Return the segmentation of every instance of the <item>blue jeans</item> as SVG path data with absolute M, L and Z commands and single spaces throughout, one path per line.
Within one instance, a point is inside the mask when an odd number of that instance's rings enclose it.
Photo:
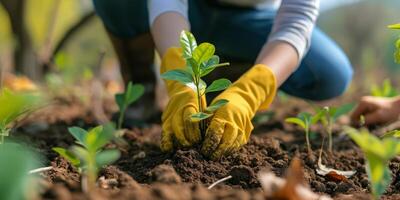
M 243 8 L 212 6 L 201 0 L 189 0 L 189 18 L 191 26 L 191 30 L 199 42 L 206 41 L 215 44 L 217 50 L 217 54 L 229 59 L 231 61 L 236 61 L 253 63 L 265 43 L 273 25 L 276 10 L 266 10 Z M 339 96 L 346 90 L 352 79 L 353 72 L 352 67 L 347 57 L 337 44 L 319 29 L 315 28 L 312 34 L 311 41 L 311 46 L 298 68 L 279 89 L 289 94 L 298 97 L 311 100 L 324 100 Z M 149 26 L 147 6 L 147 0 L 93 0 L 97 14 L 100 16 L 107 30 L 117 37 L 124 38 L 134 38 L 139 35 L 149 32 Z

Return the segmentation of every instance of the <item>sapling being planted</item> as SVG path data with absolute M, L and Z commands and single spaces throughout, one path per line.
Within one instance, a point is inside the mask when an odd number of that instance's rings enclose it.
M 317 108 L 317 115 L 320 116 L 320 120 L 324 126 L 328 135 L 328 148 L 329 152 L 332 152 L 333 147 L 332 130 L 333 126 L 339 117 L 340 117 L 348 113 L 353 109 L 355 104 L 345 104 L 345 105 L 338 107 L 328 107 L 328 106 L 321 108 Z
M 376 136 L 372 134 L 366 129 L 357 130 L 352 128 L 346 128 L 346 132 L 352 139 L 362 150 L 364 154 L 366 161 L 366 169 L 369 179 L 371 183 L 371 189 L 374 199 L 378 199 L 385 191 L 388 186 L 392 180 L 391 172 L 388 166 L 389 161 L 393 158 L 400 153 L 400 140 L 396 139 L 392 137 L 386 137 L 381 140 Z
M 203 107 L 201 99 L 207 93 L 221 91 L 227 88 L 231 83 L 229 80 L 224 78 L 213 81 L 209 87 L 202 79 L 202 77 L 206 76 L 216 68 L 229 65 L 229 63 L 220 63 L 220 58 L 216 55 L 214 55 L 215 51 L 214 45 L 205 42 L 198 45 L 193 35 L 187 31 L 182 31 L 180 37 L 180 42 L 183 53 L 183 57 L 186 61 L 186 65 L 185 69 L 177 69 L 168 71 L 160 76 L 164 79 L 177 81 L 191 88 L 196 94 L 198 101 L 198 108 L 199 112 L 191 116 L 192 122 L 200 122 L 200 130 L 203 135 L 206 128 L 204 120 L 212 116 L 216 110 L 228 103 L 228 100 L 223 99 L 216 101 L 205 109 Z
M 117 128 L 121 130 L 122 126 L 124 115 L 128 106 L 135 102 L 136 101 L 143 95 L 144 91 L 145 90 L 143 85 L 137 84 L 133 84 L 129 82 L 126 88 L 124 93 L 120 93 L 115 95 L 115 100 L 119 108 L 119 113 L 118 122 Z
M 102 149 L 113 138 L 114 128 L 110 125 L 105 126 L 99 126 L 87 131 L 78 127 L 73 127 L 68 129 L 70 133 L 76 140 L 77 144 L 72 146 L 69 150 L 59 147 L 52 148 L 52 149 L 69 161 L 72 165 L 76 167 L 83 172 L 86 181 L 82 181 L 83 188 L 92 189 L 95 185 L 99 169 L 105 165 L 110 164 L 118 159 L 120 155 L 119 151 L 115 149 Z
M 285 119 L 285 122 L 295 124 L 303 128 L 305 133 L 306 142 L 307 146 L 308 154 L 311 155 L 312 151 L 309 139 L 310 129 L 311 125 L 316 124 L 320 118 L 320 114 L 319 116 L 318 114 L 313 116 L 312 114 L 305 112 L 301 112 L 303 113 L 299 113 L 297 117 L 293 117 Z

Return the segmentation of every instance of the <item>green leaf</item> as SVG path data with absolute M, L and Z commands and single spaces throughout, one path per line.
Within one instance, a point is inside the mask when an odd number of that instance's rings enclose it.
M 101 152 L 99 152 L 96 156 L 96 163 L 98 167 L 102 167 L 102 166 L 110 164 L 114 162 L 119 159 L 120 155 L 120 151 L 119 151 L 115 149 L 110 149 L 112 150 L 105 150 Z
M 193 58 L 188 58 L 187 60 L 186 58 L 187 66 L 189 69 L 190 70 L 192 71 L 195 76 L 195 77 L 199 75 L 201 70 L 200 71 L 200 67 L 197 61 Z
M 183 50 L 183 58 L 187 59 L 192 57 L 193 53 L 197 46 L 197 43 L 195 38 L 192 33 L 191 33 L 188 31 L 182 31 L 180 35 L 180 44 Z
M 80 161 L 78 157 L 77 157 L 71 152 L 66 149 L 59 147 L 55 147 L 51 149 L 56 152 L 61 156 L 63 157 L 70 162 L 73 166 L 78 167 L 80 165 Z
M 127 89 L 125 93 L 125 106 L 128 106 L 138 100 L 144 93 L 145 89 L 143 85 L 139 84 L 134 84 L 134 85 L 130 82 L 129 81 Z
M 220 99 L 214 102 L 209 106 L 206 109 L 206 111 L 212 113 L 214 112 L 221 107 L 227 104 L 229 101 L 225 99 Z
M 306 125 L 305 124 L 301 119 L 292 117 L 293 118 L 287 118 L 286 117 L 285 122 L 295 124 L 303 128 L 304 129 L 306 129 Z
M 89 155 L 88 151 L 84 148 L 83 147 L 74 145 L 74 146 L 71 147 L 71 151 L 75 156 L 79 158 L 79 160 L 81 160 L 85 162 L 87 161 Z M 81 165 L 83 164 L 82 162 Z
M 377 199 L 384 193 L 391 182 L 392 178 L 391 176 L 391 172 L 387 165 L 388 163 L 379 159 L 380 158 L 373 156 L 375 155 L 367 154 L 366 156 L 367 160 L 366 169 L 368 176 L 371 182 L 371 189 L 374 197 Z
M 97 150 L 101 148 L 106 144 L 113 138 L 113 134 L 115 131 L 115 129 L 109 124 L 108 124 L 104 126 L 99 126 L 94 128 L 89 131 L 86 138 L 86 142 L 88 143 L 88 150 L 92 152 L 96 152 Z
M 202 112 L 198 112 L 200 113 L 193 114 L 191 117 L 191 121 L 194 122 L 198 122 L 202 120 L 206 119 L 212 116 L 213 114 L 204 113 Z
M 193 79 L 191 74 L 184 70 L 180 69 L 175 69 L 177 70 L 171 70 L 166 72 L 161 75 L 161 79 L 162 78 L 166 80 L 172 80 L 177 81 L 183 84 L 184 85 L 186 85 L 193 82 Z
M 81 144 L 85 146 L 86 146 L 86 143 L 85 138 L 87 134 L 87 131 L 79 127 L 71 127 L 69 128 L 68 129 L 69 133 Z
M 393 24 L 388 26 L 388 28 L 393 29 L 400 29 L 400 23 L 396 24 Z
M 230 86 L 231 85 L 231 81 L 227 79 L 223 78 L 221 79 L 220 79 L 213 81 L 211 85 L 208 88 L 207 86 L 206 93 L 212 92 L 216 92 L 219 91 L 224 90 Z
M 393 130 L 388 132 L 387 132 L 381 137 L 385 138 L 389 137 L 400 138 L 400 130 Z
M 195 59 L 197 63 L 202 63 L 207 61 L 210 59 L 211 59 L 215 52 L 215 46 L 209 43 L 202 43 L 194 50 L 193 55 L 193 59 Z
M 207 86 L 205 82 L 201 79 L 200 78 L 199 86 L 199 90 L 200 94 L 204 94 L 205 92 L 205 90 Z M 197 85 L 196 87 L 195 83 L 192 82 L 188 84 L 185 85 L 190 88 L 195 92 L 197 93 Z
M 120 111 L 120 115 L 123 115 L 123 113 L 128 106 L 138 100 L 144 93 L 145 89 L 143 85 L 139 84 L 134 84 L 133 86 L 132 82 L 129 82 L 124 93 L 116 94 L 115 96 L 115 100 L 118 106 Z
M 34 108 L 34 107 L 40 105 L 38 104 L 44 100 L 41 95 L 30 92 L 13 92 L 5 88 L 0 91 L 0 121 L 7 125 L 14 121 L 21 116 L 25 114 Z
M 335 112 L 332 117 L 335 122 L 339 117 L 348 113 L 355 107 L 355 104 L 353 103 L 349 103 L 351 104 L 346 104 L 341 106 L 337 108 L 336 108 Z
M 202 69 L 201 77 L 208 75 L 208 74 L 214 70 L 219 67 L 229 66 L 229 63 L 222 63 L 220 64 L 212 65 L 208 67 L 203 70 Z

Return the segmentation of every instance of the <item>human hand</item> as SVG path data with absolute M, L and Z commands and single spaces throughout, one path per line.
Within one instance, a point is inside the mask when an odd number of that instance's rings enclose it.
M 353 125 L 359 125 L 360 117 L 364 116 L 365 121 L 365 125 L 382 124 L 392 122 L 399 119 L 400 113 L 400 98 L 390 98 L 380 97 L 364 96 L 361 100 L 354 112 L 352 113 L 351 118 Z

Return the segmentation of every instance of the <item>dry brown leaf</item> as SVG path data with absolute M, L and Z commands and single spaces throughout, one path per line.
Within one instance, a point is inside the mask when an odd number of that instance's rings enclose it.
M 301 161 L 297 158 L 294 158 L 286 174 L 286 179 L 280 178 L 276 176 L 270 172 L 265 173 L 261 172 L 258 174 L 259 180 L 266 195 L 268 199 L 291 200 L 331 200 L 331 198 L 327 196 L 317 194 L 311 191 L 309 187 L 304 184 L 304 178 L 303 169 L 301 165 Z
M 13 91 L 36 91 L 38 88 L 30 79 L 24 76 L 17 76 L 10 74 L 5 74 L 4 79 L 4 87 L 8 88 Z

